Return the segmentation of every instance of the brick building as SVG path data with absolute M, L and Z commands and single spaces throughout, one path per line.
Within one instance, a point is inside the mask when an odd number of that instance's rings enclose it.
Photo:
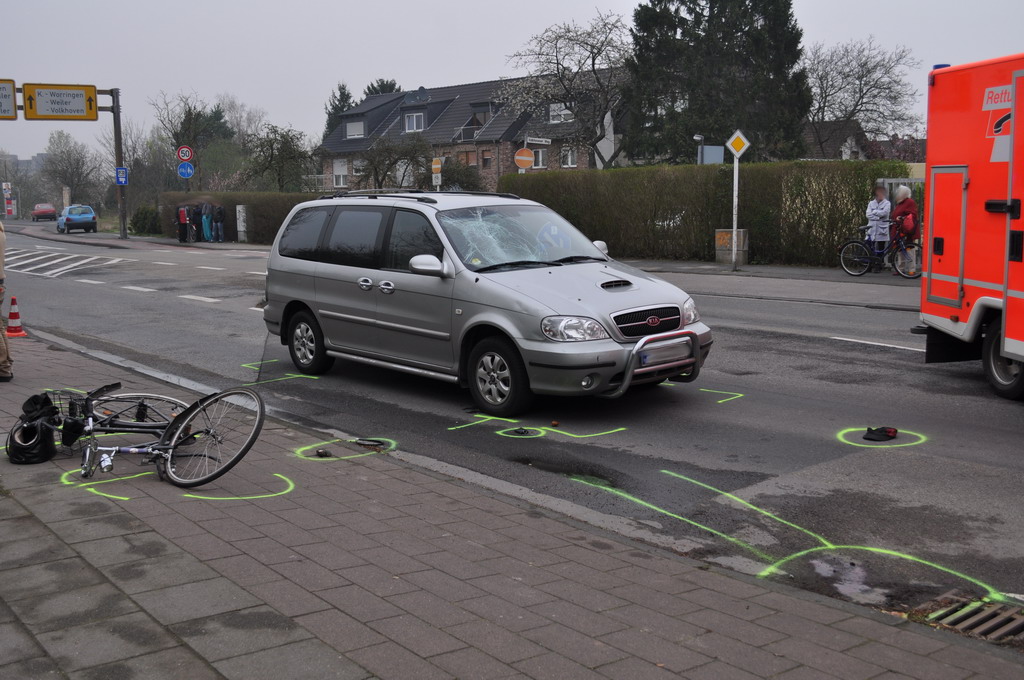
M 592 155 L 586 146 L 566 141 L 576 129 L 572 114 L 561 103 L 548 106 L 546 120 L 508 114 L 496 101 L 498 90 L 506 81 L 496 80 L 484 82 L 369 96 L 361 103 L 341 115 L 339 124 L 323 142 L 325 190 L 341 190 L 357 184 L 361 155 L 380 137 L 419 134 L 432 146 L 436 157 L 457 158 L 466 165 L 476 167 L 487 189 L 495 190 L 500 175 L 518 171 L 513 160 L 514 153 L 524 146 L 525 137 L 549 139 L 550 145 L 528 144 L 535 153 L 535 165 L 525 172 L 594 168 Z

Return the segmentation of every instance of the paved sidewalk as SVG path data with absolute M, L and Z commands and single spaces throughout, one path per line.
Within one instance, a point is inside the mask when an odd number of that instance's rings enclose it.
M 364 678 L 413 680 L 531 678 L 536 680 L 685 678 L 692 680 L 786 679 L 1018 679 L 1024 672 L 1024 656 L 865 609 L 735 574 L 616 537 L 521 502 L 403 464 L 391 457 L 278 422 L 268 422 L 258 445 L 235 469 L 212 485 L 188 492 L 158 481 L 149 470 L 118 460 L 115 478 L 101 475 L 86 486 L 75 480 L 75 460 L 61 456 L 52 463 L 21 467 L 0 460 L 0 465 L 0 663 L 0 678 L 252 680 Z M 120 379 L 126 391 L 147 391 L 192 398 L 179 390 L 35 340 L 15 340 L 15 381 L 0 387 L 0 428 L 9 429 L 24 398 L 45 388 L 88 388 Z M 309 458 L 318 447 L 328 449 L 332 458 Z

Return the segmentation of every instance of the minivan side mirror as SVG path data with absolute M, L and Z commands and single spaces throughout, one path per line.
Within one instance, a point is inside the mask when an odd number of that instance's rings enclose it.
M 593 243 L 603 254 L 608 255 L 609 253 L 608 247 L 605 241 L 598 240 L 593 242 Z
M 432 276 L 440 278 L 444 278 L 446 274 L 445 266 L 440 259 L 433 255 L 425 254 L 412 257 L 409 263 L 410 271 L 415 274 L 427 276 Z

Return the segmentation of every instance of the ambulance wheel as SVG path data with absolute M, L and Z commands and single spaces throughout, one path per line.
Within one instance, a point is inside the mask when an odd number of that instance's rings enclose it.
M 982 359 L 987 379 L 995 392 L 1002 397 L 1010 399 L 1019 399 L 1024 398 L 1024 362 L 1017 361 L 1003 357 L 1000 353 L 1001 339 L 1001 321 L 997 319 L 988 325 L 983 345 Z

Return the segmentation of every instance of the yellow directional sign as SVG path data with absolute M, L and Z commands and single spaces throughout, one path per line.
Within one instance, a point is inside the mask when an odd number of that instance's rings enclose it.
M 750 147 L 750 143 L 740 130 L 736 130 L 732 136 L 727 140 L 726 145 L 737 159 Z
M 0 120 L 17 120 L 16 97 L 16 89 L 14 80 L 2 79 L 0 82 Z
M 98 119 L 97 87 L 91 85 L 24 84 L 22 85 L 24 116 L 26 120 L 87 120 L 94 121 Z

